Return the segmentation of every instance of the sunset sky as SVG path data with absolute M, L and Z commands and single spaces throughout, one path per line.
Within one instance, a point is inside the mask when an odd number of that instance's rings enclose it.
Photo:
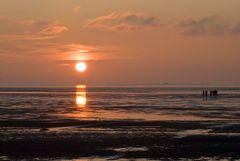
M 240 6 L 240 0 L 40 0 L 36 1 L 30 0 L 0 0 L 0 86 L 49 86 L 54 85 L 69 86 L 81 83 L 92 85 L 131 84 L 159 84 L 163 82 L 176 83 L 198 83 L 221 84 L 240 84 L 240 20 L 239 16 Z M 75 66 L 79 62 L 86 62 L 88 69 L 82 73 L 76 71 Z

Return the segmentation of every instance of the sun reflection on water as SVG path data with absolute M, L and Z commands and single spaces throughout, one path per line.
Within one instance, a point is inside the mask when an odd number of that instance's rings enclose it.
M 86 107 L 87 100 L 86 95 L 86 86 L 84 85 L 77 85 L 76 88 L 76 101 L 77 107 L 83 108 L 81 107 Z

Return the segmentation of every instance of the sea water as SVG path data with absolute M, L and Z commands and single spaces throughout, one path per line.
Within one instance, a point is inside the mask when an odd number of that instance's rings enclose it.
M 240 116 L 240 88 L 235 87 L 217 87 L 213 88 L 193 87 L 89 87 L 82 85 L 70 88 L 0 88 L 0 120 L 44 120 L 53 121 L 61 119 L 96 120 L 120 120 L 128 119 L 147 120 L 194 120 L 235 119 Z M 203 97 L 202 92 L 203 89 L 208 89 L 208 91 L 215 89 L 219 92 L 219 96 L 209 97 Z

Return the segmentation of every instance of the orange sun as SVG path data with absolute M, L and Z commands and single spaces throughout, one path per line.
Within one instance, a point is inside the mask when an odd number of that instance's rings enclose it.
M 82 62 L 78 63 L 77 63 L 75 67 L 78 72 L 82 72 L 86 71 L 87 67 L 86 63 Z

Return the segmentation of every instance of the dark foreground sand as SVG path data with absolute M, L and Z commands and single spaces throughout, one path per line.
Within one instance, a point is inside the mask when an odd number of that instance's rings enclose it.
M 87 121 L 63 120 L 54 122 L 42 121 L 0 121 L 0 156 L 6 156 L 11 159 L 34 158 L 63 158 L 67 159 L 88 158 L 92 157 L 99 158 L 126 159 L 137 159 L 141 158 L 148 159 L 174 159 L 186 158 L 190 159 L 205 158 L 213 158 L 240 159 L 240 124 L 238 120 L 218 121 L 136 121 L 129 120 L 120 121 Z

